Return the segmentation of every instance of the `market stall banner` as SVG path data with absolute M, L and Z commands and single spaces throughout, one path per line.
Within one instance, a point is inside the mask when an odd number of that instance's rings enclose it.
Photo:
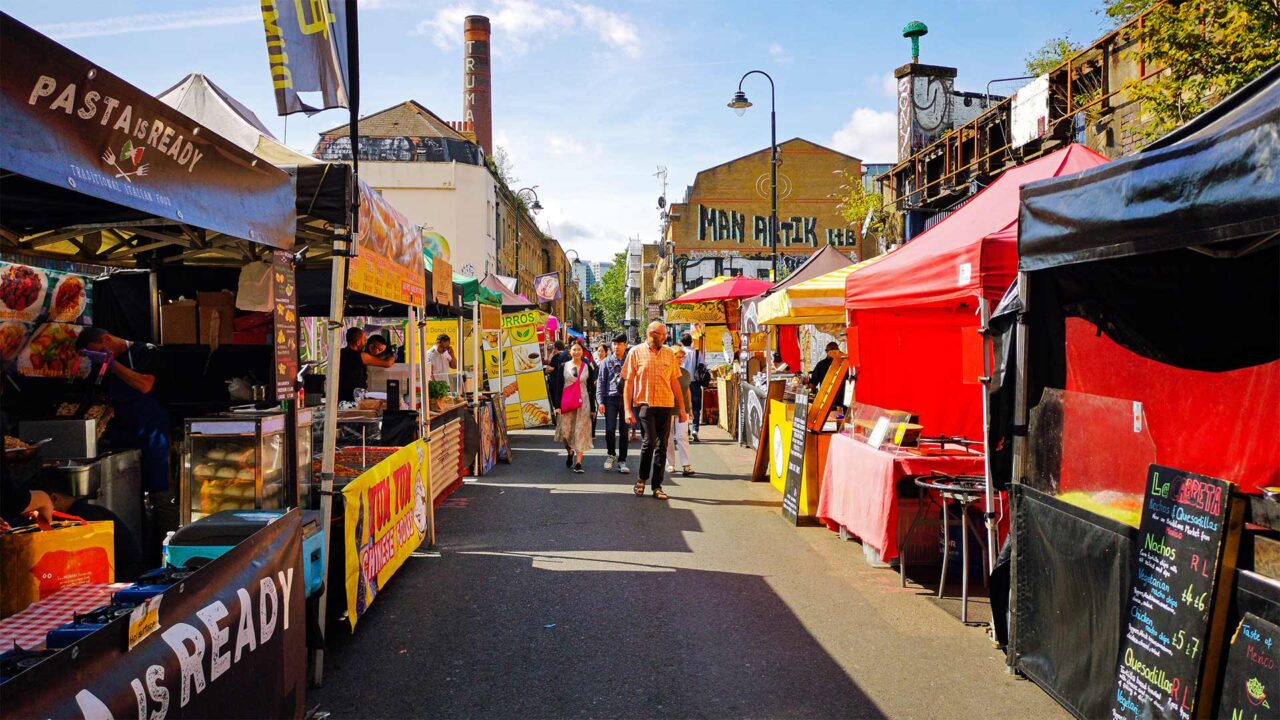
M 274 342 L 274 362 L 273 372 L 276 400 L 292 400 L 296 395 L 296 382 L 298 363 L 298 332 L 295 272 L 291 254 L 283 251 L 273 251 L 272 256 L 272 280 L 274 295 L 273 320 Z
M 503 315 L 503 327 L 497 335 L 497 346 L 493 344 L 493 334 L 488 334 L 484 340 L 485 363 L 489 389 L 503 397 L 506 413 L 506 426 L 513 429 L 542 427 L 551 424 L 552 409 L 549 402 L 541 348 L 538 339 L 537 326 L 531 322 L 541 315 L 534 310 Z M 499 377 L 498 362 L 502 363 Z
M 358 254 L 349 262 L 348 287 L 353 291 L 405 305 L 421 307 L 425 301 L 426 291 L 421 235 L 417 227 L 367 184 L 359 182 L 361 196 L 357 242 Z
M 669 304 L 665 306 L 666 322 L 671 323 L 693 323 L 698 322 L 712 324 L 725 324 L 726 320 L 724 301 L 709 301 L 707 302 L 676 304 Z
M 560 276 L 558 272 L 554 272 L 537 276 L 534 281 L 535 293 L 537 302 L 552 302 L 561 299 L 561 287 Z
M 88 372 L 88 363 L 75 348 L 75 341 L 83 325 L 91 323 L 92 304 L 91 279 L 78 274 L 59 272 L 23 264 L 0 262 L 0 366 L 13 365 L 20 374 L 27 376 L 65 378 L 81 376 Z
M 0 169 L 51 185 L 41 197 L 53 198 L 63 189 L 176 222 L 283 249 L 292 247 L 296 225 L 295 192 L 288 174 L 257 159 L 153 97 L 5 14 L 0 12 L 0 68 L 0 126 L 7 130 L 0 146 Z
M 145 627 L 126 614 L 75 644 L 75 652 L 62 652 L 7 682 L 4 687 L 5 717 L 80 718 L 207 718 L 302 717 L 305 702 L 306 642 L 305 585 L 302 564 L 300 511 L 294 509 L 158 596 L 156 626 Z M 131 624 L 135 628 L 133 648 L 129 648 Z
M 275 92 L 278 115 L 283 116 L 297 112 L 312 114 L 329 108 L 348 107 L 347 21 L 345 0 L 310 0 L 306 3 L 287 0 L 262 0 L 261 5 L 272 82 Z M 299 95 L 303 92 L 321 94 L 318 106 L 308 105 Z
M 427 538 L 429 450 L 427 442 L 419 440 L 400 449 L 365 472 L 343 488 L 344 507 L 346 596 L 349 619 L 353 630 L 381 590 L 409 556 Z

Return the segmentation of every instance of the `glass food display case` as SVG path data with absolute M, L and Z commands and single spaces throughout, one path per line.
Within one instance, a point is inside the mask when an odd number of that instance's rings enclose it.
M 314 509 L 311 504 L 313 500 L 312 486 L 314 481 L 313 462 L 314 449 L 313 438 L 314 412 L 309 408 L 300 408 L 297 412 L 296 455 L 296 475 L 297 481 L 298 507 L 306 509 Z
M 236 413 L 201 418 L 186 420 L 181 493 L 181 522 L 185 524 L 223 510 L 283 509 L 289 500 L 285 491 L 286 418 L 282 413 Z

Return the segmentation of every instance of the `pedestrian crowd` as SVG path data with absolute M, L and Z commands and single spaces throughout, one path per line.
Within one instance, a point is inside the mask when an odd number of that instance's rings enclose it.
M 566 468 L 582 474 L 584 453 L 592 448 L 597 415 L 603 414 L 607 457 L 602 469 L 629 475 L 628 448 L 638 427 L 641 441 L 637 478 L 632 491 L 642 497 L 648 487 L 656 499 L 669 499 L 662 486 L 665 475 L 680 470 L 685 477 L 694 475 L 688 444 L 698 441 L 702 391 L 709 379 L 702 351 L 694 349 L 692 336 L 685 332 L 676 346 L 666 346 L 667 328 L 656 320 L 647 327 L 645 342 L 630 347 L 625 333 L 614 337 L 611 345 L 601 344 L 593 355 L 584 340 L 574 338 L 567 347 L 558 340 L 548 366 L 549 395 L 556 419 L 555 439 L 564 444 Z

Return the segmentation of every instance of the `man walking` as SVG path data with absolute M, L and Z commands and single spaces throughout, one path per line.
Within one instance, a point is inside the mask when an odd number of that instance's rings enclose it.
M 623 395 L 625 385 L 622 378 L 622 371 L 628 347 L 626 334 L 618 334 L 613 338 L 612 351 L 600 361 L 597 382 L 597 397 L 604 406 L 607 454 L 604 469 L 608 472 L 616 467 L 619 473 L 626 474 L 630 472 L 625 461 L 627 456 L 629 428 L 624 415 L 624 402 Z
M 662 489 L 667 440 L 670 432 L 673 410 L 680 422 L 688 422 L 680 384 L 680 365 L 671 349 L 662 345 L 666 339 L 666 327 L 656 320 L 648 325 L 647 342 L 630 349 L 623 364 L 622 376 L 625 382 L 624 402 L 625 418 L 628 423 L 641 422 L 644 432 L 638 481 L 633 488 L 635 495 L 643 495 L 646 483 L 651 482 L 654 498 L 667 501 L 668 496 Z

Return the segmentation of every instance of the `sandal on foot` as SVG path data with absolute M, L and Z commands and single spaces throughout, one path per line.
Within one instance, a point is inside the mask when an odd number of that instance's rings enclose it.
M 643 496 L 645 491 L 646 482 L 643 480 L 641 480 L 636 482 L 633 488 L 634 494 L 638 496 Z
M 653 495 L 656 499 L 665 501 L 668 500 L 668 495 L 660 488 L 653 491 Z

